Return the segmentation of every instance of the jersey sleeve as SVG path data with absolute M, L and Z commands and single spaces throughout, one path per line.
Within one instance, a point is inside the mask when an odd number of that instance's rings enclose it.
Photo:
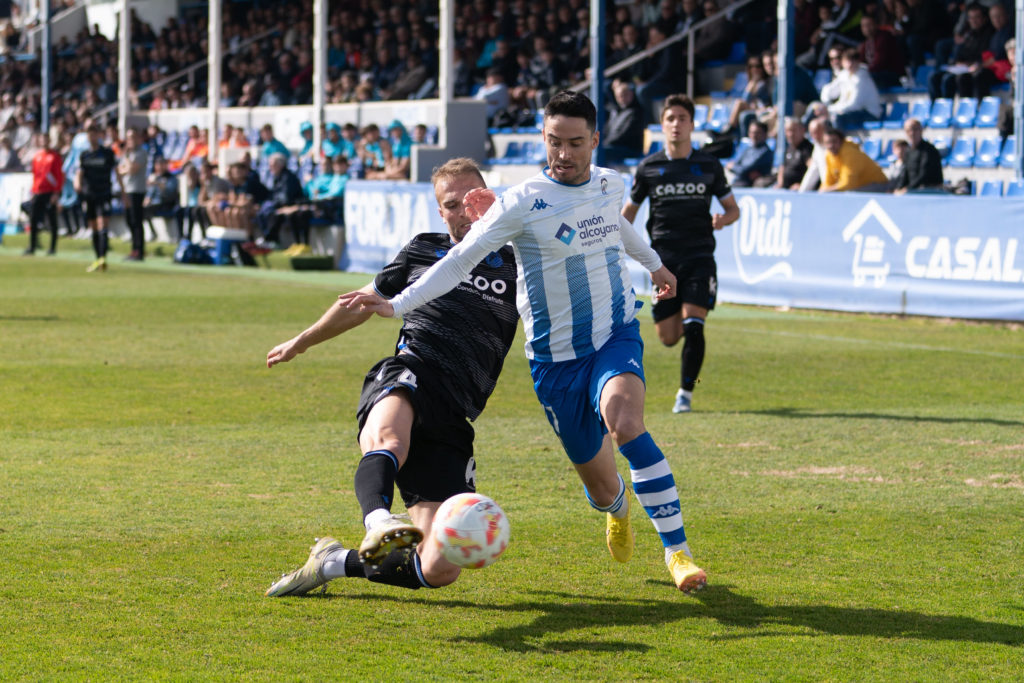
M 642 161 L 637 167 L 634 177 L 633 183 L 630 191 L 629 200 L 632 204 L 639 206 L 648 195 L 649 191 L 645 177 L 646 163 Z
M 406 245 L 399 253 L 394 260 L 378 273 L 373 282 L 374 289 L 382 296 L 389 298 L 398 295 L 408 284 L 408 253 L 409 245 Z
M 492 251 L 496 251 L 516 236 L 523 229 L 516 196 L 507 193 L 497 199 L 484 216 L 476 222 L 465 238 L 429 269 L 414 283 L 391 300 L 395 316 L 400 316 L 446 293 L 459 284 L 482 259 Z
M 625 217 L 621 216 L 619 218 L 621 240 L 627 254 L 642 265 L 651 273 L 662 267 L 662 261 L 653 248 L 648 245 Z
M 718 198 L 721 199 L 732 193 L 732 189 L 727 180 L 722 164 L 716 160 L 714 167 L 714 176 L 713 185 L 711 189 L 713 194 Z

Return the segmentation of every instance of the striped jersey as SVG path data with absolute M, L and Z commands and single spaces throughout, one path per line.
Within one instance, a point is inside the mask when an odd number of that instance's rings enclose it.
M 391 301 L 398 316 L 443 293 L 463 279 L 470 268 L 490 252 L 511 241 L 517 259 L 517 304 L 526 336 L 526 356 L 538 362 L 558 362 L 583 357 L 601 348 L 615 329 L 632 321 L 638 306 L 624 257 L 627 253 L 651 272 L 661 267 L 661 260 L 620 213 L 626 188 L 621 177 L 613 170 L 590 166 L 590 179 L 579 185 L 567 185 L 550 178 L 545 170 L 503 193 L 450 254 L 414 285 Z

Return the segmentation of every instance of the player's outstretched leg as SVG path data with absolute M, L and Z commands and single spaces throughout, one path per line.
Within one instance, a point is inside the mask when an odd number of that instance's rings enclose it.
M 681 355 L 681 384 L 672 411 L 677 414 L 690 412 L 692 408 L 692 395 L 705 355 L 704 320 L 697 317 L 689 317 L 683 320 L 684 343 Z
M 665 559 L 677 587 L 685 593 L 702 588 L 706 583 L 706 573 L 694 564 L 687 544 L 679 500 L 672 472 L 668 462 L 647 431 L 634 439 L 620 446 L 619 450 L 629 463 L 634 492 L 662 540 L 665 550 Z
M 325 575 L 324 568 L 325 562 L 330 556 L 337 555 L 338 551 L 348 552 L 340 542 L 330 537 L 323 537 L 316 540 L 310 551 L 309 557 L 303 566 L 291 572 L 283 574 L 264 594 L 269 597 L 275 597 L 303 595 L 321 586 L 325 586 L 331 577 Z
M 398 460 L 391 451 L 382 449 L 364 453 L 355 473 L 355 492 L 364 515 L 365 536 L 359 548 L 359 557 L 364 561 L 373 565 L 378 564 L 392 551 L 400 548 L 414 546 L 422 540 L 423 534 L 407 516 L 392 514 L 390 510 L 396 476 L 399 468 Z

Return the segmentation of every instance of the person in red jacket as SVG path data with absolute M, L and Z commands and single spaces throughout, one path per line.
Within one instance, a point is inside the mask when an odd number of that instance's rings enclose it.
M 32 160 L 32 170 L 33 180 L 31 189 L 32 195 L 29 212 L 30 220 L 30 244 L 24 255 L 33 255 L 38 246 L 40 225 L 45 215 L 50 232 L 50 247 L 47 255 L 55 255 L 58 236 L 56 207 L 65 178 L 62 168 L 62 159 L 59 153 L 52 148 L 48 135 L 44 133 L 36 133 L 37 151 Z

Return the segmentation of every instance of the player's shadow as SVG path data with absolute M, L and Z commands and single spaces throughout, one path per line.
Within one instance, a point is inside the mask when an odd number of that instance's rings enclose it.
M 812 635 L 860 636 L 999 644 L 1017 647 L 1024 647 L 1024 626 L 982 621 L 967 617 L 930 615 L 919 612 L 873 608 L 856 608 L 825 605 L 762 605 L 753 598 L 735 593 L 727 586 L 712 586 L 696 594 L 696 599 L 681 596 L 674 600 L 626 599 L 597 596 L 585 596 L 549 591 L 532 591 L 539 598 L 502 605 L 485 605 L 459 600 L 437 600 L 366 594 L 345 597 L 374 600 L 389 600 L 488 611 L 538 613 L 529 623 L 497 628 L 490 631 L 454 638 L 455 642 L 475 642 L 511 651 L 624 651 L 647 652 L 652 646 L 642 642 L 588 640 L 585 636 L 548 640 L 554 634 L 584 633 L 589 629 L 630 626 L 656 626 L 689 618 L 708 618 L 732 628 L 732 632 L 717 639 L 737 639 L 775 635 L 779 626 L 809 629 Z M 665 585 L 667 590 L 676 590 L 668 581 L 651 582 Z
M 1024 426 L 1024 421 L 989 418 L 952 417 L 930 416 L 903 415 L 866 412 L 818 412 L 789 407 L 782 408 L 738 411 L 743 414 L 763 415 L 773 417 L 800 419 L 838 418 L 845 419 L 888 420 L 928 423 L 953 424 L 987 424 L 999 426 L 1019 427 Z

